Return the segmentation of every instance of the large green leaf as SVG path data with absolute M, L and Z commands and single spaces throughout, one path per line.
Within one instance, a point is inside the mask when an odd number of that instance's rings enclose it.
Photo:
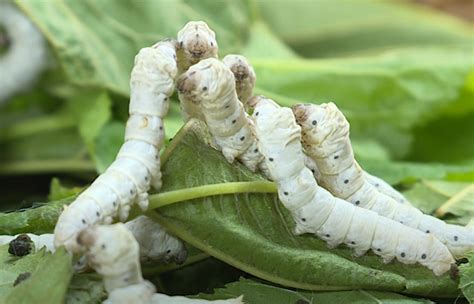
M 245 34 L 248 21 L 248 15 L 246 6 L 233 1 L 191 1 L 149 0 L 136 2 L 108 0 L 98 1 L 52 0 L 54 1 L 17 1 L 20 8 L 33 20 L 50 42 L 70 82 L 83 86 L 95 86 L 104 87 L 127 96 L 129 88 L 129 74 L 132 68 L 134 56 L 140 48 L 150 45 L 166 37 L 176 37 L 176 33 L 188 20 L 203 19 L 216 31 L 221 49 L 226 53 L 239 45 Z
M 455 19 L 400 1 L 381 1 L 361 0 L 357 1 L 333 0 L 305 1 L 307 0 L 283 1 L 258 0 L 258 10 L 274 32 L 300 53 L 308 57 L 325 56 L 351 55 L 358 52 L 375 52 L 385 49 L 403 46 L 456 45 L 463 44 L 468 45 L 472 43 L 471 28 L 464 23 Z
M 431 301 L 422 299 L 409 298 L 395 293 L 359 290 L 349 291 L 317 292 L 312 292 L 297 290 L 291 290 L 271 285 L 264 284 L 259 282 L 247 279 L 242 279 L 237 282 L 228 284 L 223 288 L 216 289 L 213 294 L 199 294 L 197 297 L 210 300 L 221 299 L 226 299 L 232 297 L 237 297 L 243 294 L 245 303 L 250 304 L 268 303 L 279 304 L 295 303 L 300 304 L 333 303 L 357 303 L 364 304 L 368 303 L 387 304 L 433 303 Z
M 344 59 L 318 60 L 297 60 L 260 59 L 252 61 L 258 76 L 257 91 L 275 98 L 279 103 L 287 106 L 299 102 L 335 102 L 351 123 L 351 134 L 353 138 L 375 139 L 387 146 L 392 155 L 400 157 L 407 154 L 411 148 L 412 133 L 411 129 L 415 126 L 421 125 L 434 117 L 441 117 L 451 105 L 463 106 L 464 111 L 473 111 L 474 90 L 465 91 L 466 83 L 474 64 L 472 60 L 472 50 L 448 49 L 437 48 L 420 50 L 401 50 L 385 53 L 379 56 Z M 437 139 L 440 146 L 445 137 L 455 137 L 464 135 L 453 133 Z M 461 91 L 465 92 L 461 97 Z
M 325 243 L 310 235 L 294 236 L 292 232 L 294 224 L 290 216 L 274 195 L 246 194 L 209 197 L 162 208 L 158 213 L 149 213 L 170 231 L 199 249 L 240 269 L 266 280 L 287 286 L 313 290 L 328 290 L 371 289 L 392 291 L 423 295 L 452 296 L 458 293 L 457 282 L 450 279 L 448 274 L 437 278 L 426 268 L 413 265 L 403 265 L 397 262 L 385 266 L 379 258 L 371 254 L 358 258 L 353 258 L 348 248 L 327 249 Z M 227 163 L 219 152 L 209 147 L 203 140 L 208 136 L 201 124 L 191 122 L 174 139 L 166 154 L 167 160 L 163 167 L 163 191 L 223 182 L 260 180 L 260 176 L 253 174 L 239 164 L 233 165 Z
M 470 262 L 466 264 L 461 265 L 460 268 L 460 287 L 462 291 L 464 296 L 468 299 L 469 303 L 474 303 L 474 263 L 471 262 L 474 258 L 474 253 L 470 253 L 469 258 Z

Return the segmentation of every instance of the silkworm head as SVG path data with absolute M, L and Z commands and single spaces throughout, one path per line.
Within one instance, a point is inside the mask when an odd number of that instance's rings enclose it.
M 237 81 L 241 82 L 246 81 L 250 83 L 254 83 L 256 78 L 255 72 L 254 71 L 250 64 L 244 56 L 231 54 L 224 57 L 223 62 L 230 68 L 234 75 Z
M 178 42 L 179 48 L 183 50 L 187 59 L 192 64 L 196 63 L 200 60 L 213 57 L 217 58 L 218 46 L 216 40 L 215 34 L 204 21 L 191 21 L 186 24 L 181 31 L 178 32 Z
M 208 108 L 213 107 L 213 103 L 217 107 L 221 106 L 222 100 L 228 98 L 230 94 L 235 94 L 235 83 L 233 73 L 223 63 L 216 59 L 212 58 L 208 58 L 194 65 L 178 79 L 177 87 L 179 94 L 196 104 L 205 104 Z

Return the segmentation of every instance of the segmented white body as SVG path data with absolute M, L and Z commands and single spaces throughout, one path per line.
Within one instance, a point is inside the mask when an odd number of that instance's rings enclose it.
M 148 206 L 148 191 L 151 184 L 158 190 L 161 186 L 161 175 L 159 161 L 159 153 L 164 136 L 163 118 L 167 113 L 169 105 L 169 97 L 174 91 L 174 82 L 177 72 L 175 45 L 174 41 L 169 40 L 158 43 L 151 47 L 141 49 L 135 58 L 135 65 L 132 71 L 130 83 L 131 89 L 131 99 L 129 108 L 130 116 L 127 122 L 125 134 L 125 141 L 118 154 L 116 159 L 105 172 L 96 179 L 91 186 L 79 195 L 77 199 L 62 212 L 55 227 L 55 247 L 65 245 L 69 252 L 79 252 L 80 248 L 76 241 L 76 235 L 86 227 L 96 224 L 110 224 L 113 218 L 118 214 L 121 221 L 125 221 L 128 216 L 132 204 L 137 203 L 142 210 L 146 210 Z
M 256 140 L 253 131 L 253 123 L 246 113 L 242 104 L 239 100 L 236 93 L 234 76 L 230 69 L 223 63 L 218 60 L 213 58 L 209 58 L 198 63 L 190 68 L 187 72 L 180 76 L 177 87 L 180 97 L 199 105 L 209 130 L 213 137 L 215 146 L 220 149 L 228 162 L 233 163 L 236 158 L 253 171 L 264 166 L 263 158 L 258 150 Z
M 465 227 L 447 224 L 443 221 L 431 216 L 424 214 L 418 209 L 408 205 L 400 204 L 391 197 L 380 192 L 364 178 L 365 174 L 355 160 L 349 137 L 349 124 L 343 115 L 333 103 L 319 105 L 307 104 L 297 105 L 293 107 L 297 121 L 301 125 L 303 144 L 306 152 L 315 162 L 320 172 L 320 184 L 336 196 L 363 208 L 372 210 L 383 216 L 401 223 L 406 226 L 418 229 L 424 233 L 433 235 L 449 248 L 452 254 L 456 256 L 461 256 L 466 252 L 474 250 L 474 231 Z
M 2 74 L 0 78 L 0 104 L 7 102 L 12 95 L 28 88 L 37 78 L 47 65 L 48 50 L 44 38 L 38 29 L 33 25 L 31 21 L 16 8 L 13 3 L 6 1 L 0 1 L 0 27 L 4 27 L 6 34 L 5 39 L 10 41 L 7 46 L 8 48 L 6 52 L 0 55 L 0 70 Z
M 246 111 L 248 112 L 249 108 L 248 102 L 251 98 L 253 94 L 253 90 L 255 86 L 256 79 L 256 75 L 252 66 L 246 58 L 241 55 L 237 55 L 231 54 L 224 57 L 222 61 L 232 72 L 234 75 L 235 81 L 235 85 L 238 98 L 243 104 Z
M 86 250 L 86 255 L 91 266 L 102 276 L 106 290 L 109 294 L 108 299 L 103 303 L 112 304 L 126 304 L 130 303 L 145 304 L 172 303 L 223 303 L 242 303 L 241 298 L 219 301 L 208 301 L 187 299 L 183 297 L 170 297 L 163 295 L 155 294 L 155 287 L 150 282 L 143 279 L 139 261 L 139 246 L 133 235 L 130 232 L 122 223 L 106 226 L 92 226 L 82 231 L 78 236 L 78 241 Z
M 411 206 L 411 203 L 399 192 L 386 182 L 380 178 L 376 176 L 370 174 L 364 171 L 363 173 L 365 181 L 372 185 L 380 192 L 392 198 L 399 203 Z M 305 164 L 312 172 L 318 183 L 323 183 L 321 174 L 318 169 L 316 164 L 312 158 L 306 155 L 305 160 Z
M 403 225 L 390 219 L 383 217 L 372 211 L 357 207 L 343 200 L 333 196 L 323 188 L 318 186 L 310 170 L 305 167 L 304 158 L 301 143 L 301 129 L 296 123 L 291 108 L 281 108 L 271 100 L 260 97 L 253 114 L 260 151 L 264 155 L 270 174 L 278 186 L 278 196 L 286 208 L 291 212 L 296 223 L 295 233 L 312 233 L 325 240 L 330 248 L 343 243 L 355 250 L 355 254 L 360 256 L 370 249 L 376 254 L 380 256 L 387 262 L 395 258 L 403 263 L 409 264 L 418 262 L 432 270 L 436 275 L 440 275 L 449 270 L 454 260 L 447 248 L 433 236 Z
M 47 234 L 37 235 L 29 233 L 25 234 L 30 238 L 34 245 L 34 252 L 41 250 L 43 248 L 51 252 L 54 252 L 55 248 L 53 242 L 54 238 L 54 234 Z M 0 245 L 2 245 L 9 244 L 12 240 L 16 239 L 19 235 L 10 236 L 6 235 L 1 235 L 0 238 Z
M 235 87 L 238 98 L 242 103 L 247 112 L 249 107 L 248 102 L 252 96 L 254 87 L 255 86 L 256 76 L 252 66 L 246 58 L 240 55 L 231 54 L 224 57 L 222 61 L 232 72 L 234 75 L 235 83 Z M 182 112 L 184 121 L 195 118 L 205 122 L 205 119 L 200 106 L 193 98 L 188 99 L 185 94 L 179 96 L 181 104 Z
M 178 62 L 179 74 L 181 74 L 188 70 L 190 66 L 195 64 L 201 60 L 209 58 L 218 58 L 218 46 L 214 32 L 204 22 L 200 21 L 201 22 L 191 22 L 185 25 L 185 26 L 182 30 L 178 32 Z M 187 121 L 191 118 L 203 119 L 199 106 L 188 100 L 180 97 L 181 113 L 184 121 Z

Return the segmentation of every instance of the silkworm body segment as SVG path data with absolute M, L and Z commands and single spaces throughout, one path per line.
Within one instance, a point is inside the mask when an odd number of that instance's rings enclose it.
M 290 210 L 296 224 L 295 230 L 296 234 L 313 233 L 325 241 L 332 248 L 343 243 L 354 250 L 356 255 L 361 255 L 370 249 L 376 254 L 380 256 L 387 262 L 395 258 L 403 263 L 409 264 L 417 262 L 429 268 L 437 275 L 442 274 L 449 270 L 454 260 L 447 248 L 433 236 L 403 225 L 395 221 L 383 217 L 372 211 L 360 208 L 341 199 L 336 198 L 323 188 L 318 186 L 310 169 L 305 167 L 304 158 L 300 141 L 300 128 L 296 123 L 291 109 L 281 108 L 273 101 L 265 98 L 261 98 L 257 103 L 253 117 L 255 121 L 260 152 L 264 155 L 270 174 L 278 186 L 278 196 L 285 207 Z

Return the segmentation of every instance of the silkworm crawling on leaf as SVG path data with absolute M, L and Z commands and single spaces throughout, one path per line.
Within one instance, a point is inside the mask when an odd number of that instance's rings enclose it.
M 230 69 L 223 63 L 218 60 L 213 58 L 209 58 L 198 63 L 190 68 L 187 72 L 180 76 L 177 86 L 180 97 L 190 101 L 200 106 L 208 128 L 213 137 L 215 146 L 221 151 L 228 162 L 232 163 L 236 158 L 251 170 L 256 172 L 257 168 L 264 170 L 263 158 L 258 149 L 256 139 L 253 133 L 253 123 L 246 113 L 236 94 L 234 76 Z
M 399 203 L 411 206 L 411 203 L 399 192 L 386 182 L 380 178 L 376 176 L 370 174 L 364 171 L 363 173 L 365 181 L 367 182 L 375 187 L 379 192 L 384 194 L 390 197 Z M 305 164 L 312 172 L 318 183 L 324 183 L 321 174 L 318 169 L 315 161 L 311 157 L 307 156 L 305 158 Z
M 408 205 L 400 204 L 391 197 L 380 192 L 370 183 L 365 178 L 365 174 L 355 160 L 349 137 L 349 124 L 340 110 L 332 103 L 318 105 L 310 104 L 295 105 L 293 109 L 298 123 L 302 129 L 302 140 L 306 152 L 315 162 L 320 172 L 320 179 L 322 186 L 329 190 L 334 195 L 360 207 L 372 210 L 385 217 L 392 219 L 405 225 L 419 230 L 424 233 L 433 235 L 449 248 L 452 254 L 456 256 L 463 256 L 466 252 L 474 250 L 474 231 L 462 226 L 447 224 L 443 221 L 431 216 L 424 214 L 418 209 Z
M 54 252 L 53 238 L 54 240 L 53 234 L 48 234 L 38 235 L 27 233 L 13 236 L 1 235 L 0 238 L 0 245 L 9 244 L 9 253 L 17 256 L 21 256 L 26 255 L 30 253 L 38 251 L 43 248 L 46 248 L 46 250 Z
M 328 243 L 329 249 L 343 243 L 355 250 L 355 255 L 360 256 L 370 249 L 377 255 L 381 256 L 386 263 L 395 258 L 405 264 L 419 263 L 431 269 L 437 276 L 449 271 L 454 260 L 447 248 L 438 240 L 434 236 L 403 225 L 395 221 L 383 217 L 372 211 L 357 207 L 341 199 L 335 197 L 317 184 L 311 171 L 305 166 L 304 155 L 301 144 L 301 129 L 296 123 L 291 108 L 280 108 L 274 101 L 261 97 L 254 101 L 256 105 L 253 116 L 259 145 L 259 149 L 264 156 L 271 176 L 278 186 L 278 196 L 282 203 L 291 213 L 296 223 L 295 233 L 313 233 Z
M 182 30 L 178 32 L 178 50 L 177 48 L 179 75 L 187 71 L 190 66 L 195 64 L 201 60 L 208 58 L 218 58 L 218 46 L 214 32 L 210 29 L 206 23 L 201 21 L 191 21 L 184 26 Z M 192 117 L 203 120 L 203 118 L 199 106 L 185 99 L 180 98 L 181 113 L 184 121 L 188 121 Z
M 161 188 L 161 178 L 159 158 L 159 153 L 164 136 L 163 118 L 167 113 L 169 105 L 169 97 L 174 91 L 174 81 L 177 74 L 176 54 L 175 49 L 176 43 L 171 40 L 166 40 L 149 47 L 141 49 L 135 58 L 135 64 L 131 74 L 130 86 L 131 90 L 131 97 L 129 109 L 130 116 L 127 122 L 125 134 L 125 141 L 118 154 L 116 159 L 105 172 L 96 179 L 88 189 L 81 193 L 73 203 L 65 208 L 59 218 L 55 228 L 55 247 L 63 245 L 71 252 L 79 252 L 81 247 L 77 245 L 76 239 L 77 233 L 89 226 L 96 224 L 110 224 L 113 217 L 119 215 L 120 221 L 125 221 L 128 216 L 132 204 L 136 203 L 142 210 L 146 210 L 148 206 L 148 192 L 150 185 L 157 189 Z
M 243 104 L 246 111 L 248 111 L 249 107 L 248 102 L 250 99 L 252 97 L 256 79 L 256 75 L 253 68 L 247 59 L 241 55 L 237 55 L 231 54 L 224 57 L 222 61 L 231 70 L 234 75 L 237 95 L 239 99 Z
M 48 51 L 45 40 L 40 32 L 25 15 L 22 14 L 13 4 L 6 1 L 0 1 L 0 27 L 4 27 L 5 35 L 2 40 L 7 50 L 0 56 L 0 70 L 2 74 L 0 78 L 0 104 L 4 103 L 13 95 L 27 88 L 37 79 L 39 74 L 43 71 L 47 64 Z
M 104 303 L 112 304 L 141 303 L 145 304 L 172 303 L 219 303 L 223 304 L 228 303 L 242 303 L 241 298 L 219 301 L 212 301 L 194 300 L 181 297 L 170 297 L 163 295 L 155 294 L 155 287 L 150 282 L 143 279 L 139 261 L 139 246 L 133 235 L 126 228 L 124 224 L 119 223 L 114 225 L 102 226 L 92 226 L 84 230 L 78 234 L 78 243 L 86 248 L 86 255 L 90 264 L 103 278 L 104 284 L 109 297 Z

